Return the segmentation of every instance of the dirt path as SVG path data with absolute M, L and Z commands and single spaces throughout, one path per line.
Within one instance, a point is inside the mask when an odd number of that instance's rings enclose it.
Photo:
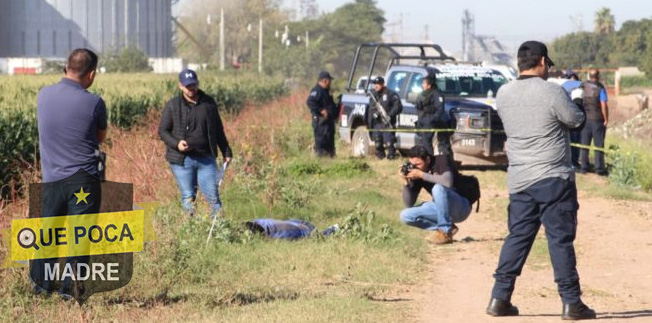
M 432 246 L 430 250 L 431 264 L 423 285 L 414 297 L 419 301 L 422 309 L 418 317 L 421 322 L 560 322 L 561 304 L 554 282 L 549 258 L 540 256 L 538 262 L 528 259 L 522 275 L 518 280 L 512 302 L 520 308 L 521 316 L 509 318 L 493 318 L 484 313 L 493 283 L 492 275 L 496 265 L 503 237 L 506 233 L 506 219 L 482 213 L 473 213 L 471 218 L 461 225 L 454 244 L 445 246 Z M 652 202 L 621 201 L 584 197 L 580 191 L 580 205 L 578 235 L 576 247 L 584 301 L 597 311 L 599 321 L 612 322 L 652 322 Z M 506 197 L 506 192 L 491 192 L 483 190 L 483 197 L 490 196 Z M 598 185 L 602 179 L 589 178 Z

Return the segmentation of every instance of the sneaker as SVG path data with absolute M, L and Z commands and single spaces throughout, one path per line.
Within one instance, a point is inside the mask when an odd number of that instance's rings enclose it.
M 426 237 L 426 240 L 431 243 L 439 245 L 452 243 L 453 242 L 452 235 L 441 230 L 435 230 Z

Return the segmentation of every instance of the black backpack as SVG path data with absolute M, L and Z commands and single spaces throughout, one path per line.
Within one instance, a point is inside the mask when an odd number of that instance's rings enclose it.
M 472 175 L 465 175 L 460 173 L 456 171 L 456 175 L 454 179 L 454 186 L 457 193 L 464 197 L 468 200 L 470 205 L 472 205 L 477 201 L 476 210 L 476 214 L 479 210 L 479 206 L 480 204 L 479 200 L 481 196 L 479 181 L 477 177 Z

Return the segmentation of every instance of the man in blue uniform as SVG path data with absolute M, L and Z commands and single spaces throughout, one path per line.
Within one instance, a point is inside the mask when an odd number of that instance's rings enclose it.
M 387 159 L 396 159 L 396 133 L 392 130 L 396 128 L 397 117 L 402 111 L 402 105 L 401 100 L 398 94 L 388 89 L 385 85 L 385 81 L 383 77 L 377 76 L 372 82 L 374 85 L 374 90 L 371 94 L 382 107 L 385 111 L 390 119 L 389 124 L 385 124 L 381 117 L 381 113 L 376 105 L 372 103 L 369 115 L 371 119 L 370 126 L 375 130 L 382 130 L 373 132 L 373 137 L 375 142 L 376 156 L 379 160 L 387 157 Z M 387 156 L 385 153 L 384 143 L 387 143 Z
M 423 90 L 417 98 L 416 105 L 418 118 L 416 126 L 420 129 L 447 128 L 447 126 L 444 121 L 444 98 L 438 90 L 436 84 L 436 74 L 430 74 L 423 78 L 422 85 Z M 443 132 L 436 132 L 439 154 L 445 154 L 452 162 L 453 158 L 453 154 L 450 142 L 451 133 Z M 435 132 L 419 132 L 419 144 L 425 146 L 430 154 L 434 156 L 433 140 Z
M 314 149 L 317 156 L 322 157 L 326 156 L 335 157 L 335 123 L 338 112 L 332 96 L 329 92 L 333 77 L 327 71 L 322 71 L 319 75 L 317 84 L 313 87 L 307 100 L 307 104 L 310 110 L 312 117 L 312 124 L 315 141 Z

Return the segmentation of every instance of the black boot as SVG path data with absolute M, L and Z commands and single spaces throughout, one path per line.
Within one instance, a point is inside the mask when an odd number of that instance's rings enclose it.
M 494 298 L 492 298 L 486 310 L 486 313 L 493 316 L 515 316 L 519 315 L 519 311 L 517 307 L 513 306 L 510 301 L 505 301 Z
M 384 147 L 382 143 L 376 142 L 375 147 L 375 154 L 378 159 L 383 159 L 385 158 L 385 154 Z
M 390 143 L 388 146 L 388 150 L 387 159 L 391 159 L 390 160 L 396 159 L 396 151 L 394 143 Z
M 596 312 L 590 308 L 581 301 L 577 303 L 573 304 L 564 304 L 562 312 L 562 320 L 573 320 L 596 319 Z

